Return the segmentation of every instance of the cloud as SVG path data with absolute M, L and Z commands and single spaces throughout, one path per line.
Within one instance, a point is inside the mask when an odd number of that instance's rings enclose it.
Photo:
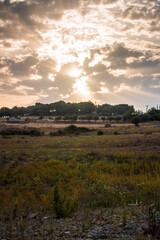
M 105 4 L 114 4 L 120 0 L 92 0 L 92 3 L 99 5 L 100 3 Z
M 76 67 L 77 67 L 78 64 L 76 63 L 70 63 L 66 64 L 62 66 L 60 71 L 59 72 L 56 76 L 54 81 L 53 86 L 58 88 L 60 93 L 60 94 L 64 95 L 71 94 L 72 92 L 73 85 L 75 84 L 76 77 L 72 77 L 70 76 L 70 72 Z
M 160 15 L 159 11 L 160 9 L 160 5 L 158 4 L 149 4 L 146 8 L 146 5 L 142 6 L 143 7 L 131 6 L 125 9 L 125 11 L 123 13 L 123 17 L 125 18 L 129 18 L 133 20 L 137 20 L 142 19 L 146 20 L 150 20 L 154 19 L 153 20 L 157 19 L 158 20 L 160 19 Z
M 19 94 L 26 95 L 27 95 L 28 91 L 33 91 L 34 89 L 34 88 L 21 85 L 19 85 L 19 86 L 15 88 L 15 91 L 19 93 Z
M 119 43 L 114 43 L 108 55 L 107 59 L 110 63 L 111 61 L 111 68 L 114 69 L 125 69 L 127 67 L 127 63 L 126 62 L 127 58 L 132 57 L 137 59 L 138 58 L 143 55 L 143 53 L 138 51 L 132 50 L 124 46 L 126 45 Z
M 159 89 L 160 59 L 159 61 L 160 47 L 160 37 L 159 33 L 160 13 L 160 1 L 138 0 L 125 1 L 121 0 L 66 0 L 0 0 L 0 94 L 21 99 L 20 96 L 24 96 L 26 105 L 28 95 L 28 102 L 39 100 L 44 102 L 62 99 L 66 99 L 66 101 L 80 101 L 84 99 L 83 88 L 86 88 L 89 93 L 87 97 L 94 101 L 97 100 L 104 102 L 116 103 L 116 101 L 134 104 L 136 101 L 133 95 L 143 102 L 150 96 L 152 102 L 157 101 L 157 96 Z M 137 96 L 145 91 L 144 100 Z M 142 90 L 136 93 L 137 86 Z
M 50 58 L 40 61 L 38 65 L 37 66 L 38 74 L 44 78 L 47 79 L 49 74 L 53 74 L 57 71 L 55 71 L 56 65 L 56 61 L 51 58 Z
M 8 61 L 7 60 L 8 64 L 8 65 L 12 74 L 15 76 L 19 77 L 21 76 L 25 76 L 29 75 L 32 71 L 32 70 L 31 66 L 32 67 L 36 65 L 38 61 L 36 57 L 32 56 L 30 56 L 26 58 L 22 61 L 17 62 L 12 60 Z

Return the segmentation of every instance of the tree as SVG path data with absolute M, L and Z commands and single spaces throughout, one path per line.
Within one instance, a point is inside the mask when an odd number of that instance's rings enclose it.
M 8 107 L 4 107 L 0 109 L 0 117 L 5 116 L 11 116 L 11 109 L 7 108 Z
M 98 115 L 103 116 L 110 116 L 114 115 L 115 116 L 127 114 L 125 113 L 127 112 L 133 108 L 133 106 L 129 106 L 128 104 L 122 104 L 111 106 L 113 105 L 106 104 L 102 104 L 104 105 L 99 105 L 97 109 L 97 111 Z
M 84 120 L 88 120 L 87 116 L 85 115 L 81 115 L 80 114 L 79 119 L 83 121 Z
M 61 120 L 63 118 L 60 116 L 56 116 L 55 119 L 57 121 Z
M 92 118 L 96 121 L 99 120 L 99 116 L 96 115 Z
M 66 120 L 71 120 L 70 116 L 71 115 L 67 114 L 63 117 L 63 120 L 68 121 Z
M 129 120 L 130 121 L 133 117 L 135 113 L 135 112 L 134 108 L 132 108 L 127 112 L 125 113 L 123 117 L 124 119 L 124 121 L 128 121 Z
M 134 116 L 131 121 L 133 124 L 136 124 L 134 125 L 138 127 L 140 122 L 141 122 L 141 118 L 138 116 Z
M 110 116 L 106 118 L 110 121 L 110 122 L 114 120 L 114 117 L 112 116 Z
M 89 113 L 86 117 L 89 122 L 92 120 L 92 115 L 90 114 Z
M 160 121 L 160 110 L 154 109 L 156 108 L 151 108 L 148 112 L 149 115 L 151 120 L 154 121 Z
M 75 121 L 76 121 L 78 116 L 76 114 L 72 114 L 70 117 L 70 120 Z
M 79 110 L 80 110 L 80 114 L 83 114 L 81 115 L 86 114 L 92 114 L 95 110 L 95 106 L 92 102 L 88 101 L 89 102 L 82 102 L 78 104 Z
M 103 122 L 107 119 L 103 116 L 102 115 L 101 119 Z
M 122 118 L 121 116 L 117 116 L 116 118 L 115 116 L 115 120 L 118 122 L 123 119 Z

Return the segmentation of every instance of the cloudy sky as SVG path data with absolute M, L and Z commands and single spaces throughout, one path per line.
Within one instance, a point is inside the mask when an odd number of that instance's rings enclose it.
M 67 102 L 76 102 L 90 100 L 98 104 L 107 103 L 112 104 L 127 103 L 133 105 L 139 109 L 145 109 L 145 105 L 154 106 L 160 105 L 160 0 L 4 0 L 0 0 L 0 107 L 4 106 L 11 107 L 16 106 L 26 106 L 37 102 L 48 103 L 63 100 Z

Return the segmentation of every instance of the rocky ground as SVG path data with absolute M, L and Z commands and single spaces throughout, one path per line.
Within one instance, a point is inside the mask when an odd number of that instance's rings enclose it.
M 51 216 L 47 215 L 42 217 L 37 213 L 33 213 L 23 218 L 17 218 L 14 220 L 9 220 L 0 215 L 0 240 L 16 240 L 20 239 L 27 240 L 42 240 L 40 239 L 47 240 L 79 240 L 83 239 L 87 240 L 114 239 L 131 240 L 156 239 L 160 239 L 160 228 L 159 230 L 160 222 L 160 212 L 158 211 L 153 215 L 150 216 L 150 221 L 149 218 L 148 210 L 144 207 L 134 205 L 136 206 L 131 206 L 126 209 L 115 209 L 92 211 L 85 210 L 80 213 L 75 214 L 72 218 L 62 219 L 57 219 Z M 157 236 L 152 236 L 153 228 L 156 233 Z M 154 227 L 158 227 L 157 229 Z

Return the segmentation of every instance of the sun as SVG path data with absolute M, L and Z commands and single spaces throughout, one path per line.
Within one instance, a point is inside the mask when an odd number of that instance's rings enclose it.
M 79 93 L 84 96 L 88 97 L 90 95 L 90 91 L 88 89 L 86 81 L 88 77 L 83 76 L 83 77 L 80 78 L 75 81 L 77 82 L 73 85 L 73 89 L 74 88 L 76 93 Z
M 77 68 L 78 67 L 75 67 L 71 69 L 69 75 L 72 77 L 76 77 L 74 78 L 80 77 L 80 76 L 82 72 L 82 70 Z

